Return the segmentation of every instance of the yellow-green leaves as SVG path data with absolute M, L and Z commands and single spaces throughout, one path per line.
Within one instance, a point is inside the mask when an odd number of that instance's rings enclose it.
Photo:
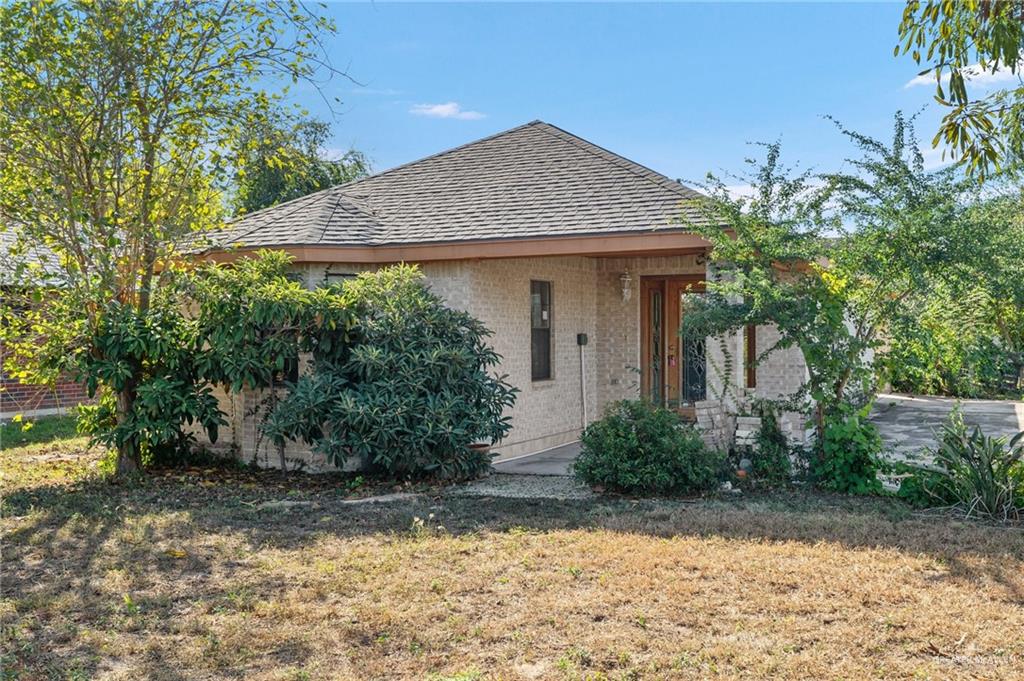
M 1024 24 L 1019 3 L 940 0 L 908 0 L 899 28 L 899 39 L 893 55 L 909 53 L 916 64 L 927 63 L 928 67 L 921 74 L 933 73 L 936 81 L 936 101 L 947 110 L 932 146 L 948 145 L 953 158 L 963 163 L 969 173 L 983 179 L 1019 162 L 1024 150 L 1024 128 L 1021 123 L 1024 106 L 1024 87 L 979 94 L 980 90 L 970 91 L 970 76 L 1007 70 L 1015 73 L 1019 71 L 1024 50 Z
M 138 357 L 169 356 L 163 344 L 168 329 L 182 330 L 167 317 L 151 319 L 152 303 L 196 233 L 220 227 L 225 216 L 224 192 L 234 180 L 233 165 L 254 122 L 266 121 L 277 100 L 264 91 L 268 77 L 309 78 L 323 61 L 316 37 L 330 27 L 300 5 L 238 0 L 227 4 L 213 0 L 141 2 L 35 0 L 0 4 L 0 221 L 15 226 L 18 242 L 47 248 L 58 273 L 40 267 L 20 269 L 20 284 L 26 292 L 52 286 L 48 276 L 60 279 L 57 293 L 24 299 L 28 310 L 15 326 L 7 329 L 6 359 L 23 374 L 50 378 L 85 354 L 107 369 L 89 374 L 90 387 L 122 391 L 117 447 L 174 433 L 156 420 L 132 427 L 133 401 L 143 398 L 134 387 L 144 380 L 145 362 L 127 363 L 106 353 L 129 346 Z M 136 334 L 123 346 L 99 345 L 97 331 L 106 327 L 112 309 L 159 335 Z M 174 391 L 175 381 L 163 376 L 148 396 L 155 400 Z M 188 414 L 209 414 L 209 397 L 196 393 Z M 282 34 L 278 27 L 286 21 L 294 30 Z M 203 423 L 216 428 L 216 418 Z

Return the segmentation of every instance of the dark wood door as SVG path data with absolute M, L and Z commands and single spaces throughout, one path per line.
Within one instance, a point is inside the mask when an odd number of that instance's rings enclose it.
M 680 329 L 689 296 L 704 292 L 703 277 L 685 276 L 645 277 L 641 279 L 641 394 L 658 404 L 676 410 L 689 419 L 695 416 L 694 402 L 706 399 L 706 384 L 707 366 L 704 339 L 687 340 L 681 336 Z

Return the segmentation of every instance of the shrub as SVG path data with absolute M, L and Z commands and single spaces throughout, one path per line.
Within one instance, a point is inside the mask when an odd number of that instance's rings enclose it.
M 503 412 L 514 403 L 516 390 L 490 371 L 501 359 L 485 342 L 490 332 L 470 314 L 446 308 L 441 299 L 428 290 L 417 267 L 398 266 L 364 274 L 344 284 L 342 294 L 355 311 L 356 325 L 351 331 L 350 351 L 334 361 L 315 357 L 311 371 L 300 377 L 289 394 L 275 405 L 262 427 L 274 441 L 303 439 L 339 467 L 353 457 L 367 463 L 378 472 L 398 477 L 433 477 L 459 479 L 477 476 L 490 466 L 490 456 L 473 444 L 492 444 L 505 437 L 511 426 Z
M 210 440 L 216 442 L 219 427 L 226 423 L 210 383 L 200 368 L 203 351 L 197 340 L 196 326 L 183 314 L 177 301 L 162 292 L 153 299 L 150 309 L 144 314 L 130 306 L 113 303 L 107 305 L 84 345 L 69 356 L 71 374 L 84 383 L 90 397 L 98 397 L 95 404 L 79 407 L 79 431 L 91 436 L 93 442 L 122 451 L 134 452 L 141 465 L 174 463 L 187 458 L 194 436 L 189 428 L 194 424 L 205 430 Z M 126 390 L 133 398 L 119 408 L 119 400 Z M 102 352 L 89 352 L 90 347 L 102 348 Z
M 683 423 L 678 414 L 642 400 L 624 400 L 609 405 L 603 417 L 586 428 L 581 437 L 581 453 L 574 465 L 574 474 L 587 484 L 633 494 L 662 494 L 685 493 L 711 489 L 715 486 L 722 464 L 722 457 L 707 448 L 694 428 Z
M 1000 340 L 993 330 L 991 336 L 983 336 L 973 327 L 970 312 L 958 306 L 955 310 L 943 310 L 944 318 L 937 321 L 928 316 L 928 311 L 908 322 L 902 322 L 882 360 L 882 365 L 889 381 L 895 390 L 922 394 L 934 394 L 970 398 L 998 398 L 1014 393 L 1011 377 L 1019 372 L 1019 364 L 1014 355 Z M 953 305 L 944 301 L 947 308 Z M 974 309 L 983 309 L 979 304 Z
M 775 410 L 768 405 L 761 405 L 757 410 L 761 419 L 761 425 L 757 435 L 755 451 L 751 452 L 752 473 L 755 478 L 777 484 L 789 482 L 792 468 L 790 457 L 790 448 L 785 436 L 780 428 Z
M 977 426 L 969 432 L 960 409 L 955 409 L 944 425 L 942 439 L 935 455 L 934 468 L 918 468 L 901 484 L 900 496 L 916 504 L 926 506 L 959 506 L 969 516 L 985 516 L 1003 520 L 1020 518 L 1024 504 L 1024 431 L 1009 439 L 986 437 Z
M 811 477 L 823 488 L 845 493 L 864 494 L 880 493 L 883 488 L 878 476 L 881 463 L 879 458 L 882 448 L 882 442 L 877 427 L 866 419 L 866 408 L 857 412 L 827 419 L 822 440 L 818 444 L 811 463 Z

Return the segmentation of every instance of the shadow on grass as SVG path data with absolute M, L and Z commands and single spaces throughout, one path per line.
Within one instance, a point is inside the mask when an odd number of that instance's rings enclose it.
M 254 543 L 293 549 L 307 544 L 313 534 L 326 532 L 345 537 L 409 531 L 412 518 L 435 512 L 448 533 L 506 532 L 512 528 L 539 531 L 583 529 L 601 529 L 663 537 L 686 535 L 787 542 L 833 543 L 850 548 L 889 548 L 948 560 L 965 553 L 986 557 L 1024 557 L 1024 527 L 987 524 L 945 515 L 916 513 L 899 500 L 887 498 L 859 498 L 804 489 L 786 489 L 696 500 L 634 500 L 608 496 L 577 500 L 465 497 L 441 488 L 421 489 L 415 496 L 385 503 L 354 503 L 347 489 L 320 484 L 306 485 L 301 477 L 276 476 L 273 485 L 218 485 L 196 477 L 184 482 L 175 475 L 115 483 L 96 478 L 73 485 L 48 485 L 16 490 L 3 498 L 3 516 L 16 517 L 39 511 L 36 522 L 19 527 L 8 535 L 10 545 L 21 544 L 43 532 L 71 518 L 107 525 L 120 523 L 125 516 L 187 512 L 195 529 L 214 532 L 227 531 L 247 533 Z
M 273 485 L 213 484 L 199 477 L 169 475 L 115 483 L 93 477 L 71 485 L 45 485 L 14 490 L 3 498 L 3 514 L 12 529 L 7 533 L 4 577 L 0 594 L 14 605 L 4 615 L 5 668 L 63 676 L 73 671 L 87 678 L 116 670 L 116 656 L 99 639 L 75 635 L 76 625 L 151 634 L 141 656 L 147 678 L 185 679 L 176 669 L 175 624 L 183 607 L 193 607 L 197 598 L 211 611 L 248 609 L 252 594 L 276 593 L 290 586 L 277 577 L 253 573 L 252 564 L 200 552 L 182 557 L 167 553 L 168 545 L 186 545 L 213 536 L 241 537 L 248 546 L 287 550 L 308 548 L 325 535 L 346 538 L 384 535 L 409 538 L 413 518 L 433 515 L 454 536 L 515 531 L 600 530 L 657 537 L 704 536 L 758 542 L 794 542 L 859 549 L 887 548 L 935 558 L 950 567 L 943 579 L 999 583 L 1007 598 L 1024 605 L 1019 567 L 1024 555 L 1024 533 L 1020 529 L 967 522 L 948 517 L 920 517 L 894 499 L 859 499 L 798 489 L 698 501 L 638 501 L 609 497 L 570 501 L 459 496 L 442 489 L 390 503 L 349 504 L 346 490 L 276 478 Z M 203 645 L 196 653 L 218 674 L 244 679 L 247 661 L 238 644 L 222 644 L 207 619 L 192 617 L 188 636 Z M 275 665 L 302 664 L 311 651 L 298 634 L 274 645 Z M 126 574 L 137 584 L 162 584 L 173 595 L 132 600 L 132 580 L 121 589 L 116 582 Z M 75 611 L 78 624 L 61 624 L 68 611 Z M 260 506 L 285 500 L 289 505 Z

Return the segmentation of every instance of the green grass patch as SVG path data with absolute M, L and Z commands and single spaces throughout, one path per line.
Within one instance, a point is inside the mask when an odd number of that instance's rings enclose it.
M 21 422 L 7 420 L 0 424 L 0 448 L 6 449 L 33 444 L 41 444 L 67 440 L 79 437 L 76 430 L 76 417 L 72 415 L 42 417 L 35 419 L 26 419 Z

